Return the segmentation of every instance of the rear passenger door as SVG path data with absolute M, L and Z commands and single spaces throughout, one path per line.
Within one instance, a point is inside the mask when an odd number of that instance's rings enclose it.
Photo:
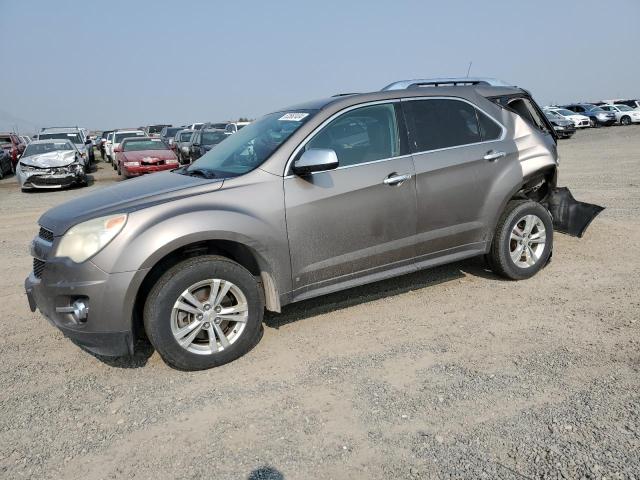
M 491 194 L 493 183 L 502 181 L 506 170 L 510 176 L 521 176 L 514 145 L 504 140 L 506 130 L 502 125 L 467 101 L 459 98 L 422 98 L 404 99 L 402 103 L 409 133 L 409 144 L 412 149 L 416 172 L 417 208 L 417 227 L 416 250 L 418 264 L 449 255 L 454 259 L 459 255 L 463 256 L 471 252 L 482 253 L 489 238 L 488 232 L 487 197 Z

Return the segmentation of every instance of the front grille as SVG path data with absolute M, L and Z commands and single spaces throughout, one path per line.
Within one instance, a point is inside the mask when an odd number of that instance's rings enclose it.
M 49 242 L 53 242 L 54 236 L 53 232 L 50 231 L 42 227 L 40 227 L 39 233 L 39 237 Z
M 35 258 L 33 260 L 33 269 L 34 275 L 36 278 L 40 278 L 45 267 L 46 263 L 42 260 Z

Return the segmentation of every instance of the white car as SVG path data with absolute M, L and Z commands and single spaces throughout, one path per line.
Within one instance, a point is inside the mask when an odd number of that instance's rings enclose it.
M 587 128 L 591 126 L 591 123 L 589 117 L 577 113 L 570 110 L 558 107 L 545 107 L 544 110 L 552 111 L 574 122 L 575 128 Z
M 16 167 L 15 176 L 22 190 L 35 189 L 58 189 L 74 185 L 81 185 L 86 186 L 87 180 L 84 159 L 72 141 L 67 139 L 52 139 L 48 140 L 37 140 L 30 143 L 25 150 Z
M 89 167 L 90 157 L 89 158 L 90 153 L 85 143 L 86 139 L 85 133 L 85 129 L 74 127 L 52 127 L 48 128 L 42 128 L 40 132 L 37 135 L 36 140 L 43 140 L 66 139 L 72 142 L 80 153 L 84 161 L 86 167 Z
M 640 110 L 634 109 L 626 105 L 622 104 L 607 104 L 600 106 L 603 110 L 614 113 L 616 117 L 617 122 L 622 125 L 629 125 L 633 123 L 640 123 Z
M 105 149 L 108 160 L 114 165 L 114 168 L 116 168 L 115 161 L 115 150 L 125 138 L 133 137 L 138 136 L 146 136 L 145 132 L 141 130 L 116 130 L 108 135 L 107 140 L 105 144 Z

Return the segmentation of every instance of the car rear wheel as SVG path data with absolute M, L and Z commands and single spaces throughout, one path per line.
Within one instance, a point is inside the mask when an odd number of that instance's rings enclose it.
M 527 200 L 516 200 L 508 203 L 507 207 L 499 219 L 488 257 L 489 263 L 494 272 L 509 279 L 518 280 L 530 278 L 546 265 L 551 255 L 553 244 L 553 227 L 551 215 L 542 205 L 536 202 Z
M 143 315 L 146 334 L 154 347 L 168 364 L 181 370 L 200 370 L 214 367 L 233 361 L 253 348 L 261 337 L 264 303 L 254 276 L 240 265 L 224 257 L 207 255 L 185 260 L 168 270 L 157 282 L 147 297 Z
M 623 116 L 621 119 L 620 123 L 625 126 L 627 126 L 631 124 L 631 118 L 628 116 Z
M 601 125 L 597 119 L 593 117 L 590 117 L 590 126 L 593 128 L 600 128 L 601 126 Z

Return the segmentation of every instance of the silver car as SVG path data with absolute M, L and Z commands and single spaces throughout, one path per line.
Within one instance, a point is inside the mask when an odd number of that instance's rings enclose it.
M 54 140 L 43 140 L 33 141 L 27 146 L 16 167 L 16 178 L 22 190 L 37 189 L 53 189 L 76 185 L 86 185 L 87 180 L 84 161 L 80 153 L 72 142 L 63 138 Z
M 66 335 L 95 353 L 106 355 L 132 354 L 136 339 L 145 335 L 168 364 L 184 370 L 206 369 L 229 362 L 248 352 L 260 338 L 264 309 L 278 313 L 287 304 L 430 267 L 484 254 L 495 273 L 514 280 L 527 279 L 544 267 L 552 256 L 554 229 L 579 237 L 602 208 L 574 200 L 567 188 L 557 188 L 557 153 L 555 132 L 527 91 L 492 79 L 403 80 L 373 93 L 342 95 L 278 110 L 252 122 L 188 166 L 99 190 L 49 210 L 39 219 L 40 233 L 32 242 L 33 268 L 25 283 L 30 308 L 37 308 Z

